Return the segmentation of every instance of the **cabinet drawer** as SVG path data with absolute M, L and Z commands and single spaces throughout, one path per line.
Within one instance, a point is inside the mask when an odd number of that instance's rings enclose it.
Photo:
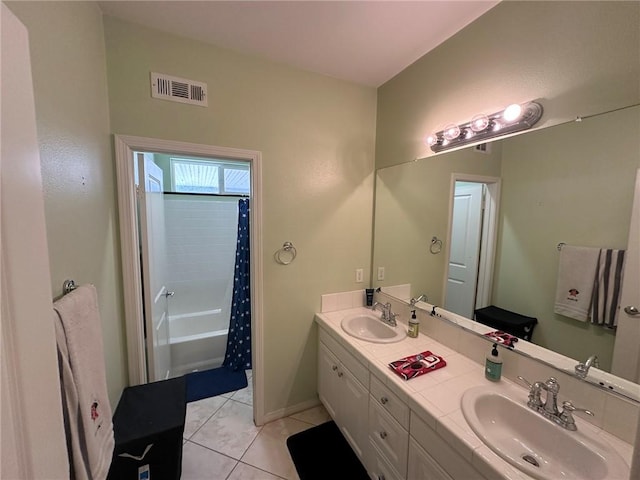
M 369 474 L 372 479 L 377 480 L 404 480 L 404 478 L 391 466 L 380 452 L 373 441 L 371 441 L 370 450 L 370 454 L 371 458 L 369 464 Z M 422 477 L 426 479 L 430 477 Z
M 388 413 L 383 408 L 377 401 L 369 401 L 369 436 L 372 442 L 386 458 L 389 463 L 402 477 L 406 477 L 408 445 L 408 432 Z
M 376 377 L 372 375 L 371 378 L 370 391 L 371 395 L 380 405 L 383 409 L 389 413 L 399 422 L 401 426 L 407 430 L 409 429 L 409 407 L 394 393 Z
M 369 375 L 368 366 L 363 364 L 354 356 L 350 353 L 332 337 L 325 331 L 321 327 L 320 332 L 320 341 L 324 343 L 337 357 L 348 370 L 369 390 Z
M 409 443 L 408 464 L 408 479 L 449 480 L 453 480 L 437 463 L 437 462 L 420 447 L 414 439 L 410 437 Z
M 448 444 L 429 426 L 425 422 L 412 412 L 410 420 L 410 429 L 411 435 L 416 441 L 419 446 L 451 477 L 457 479 L 464 479 L 485 480 L 485 477 L 480 474 L 468 461 L 459 454 Z

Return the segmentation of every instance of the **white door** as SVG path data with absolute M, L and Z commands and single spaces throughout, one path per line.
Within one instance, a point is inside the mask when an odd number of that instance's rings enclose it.
M 472 320 L 475 305 L 476 289 L 478 274 L 478 265 L 481 236 L 483 184 L 479 183 L 456 182 L 453 207 L 452 226 L 450 252 L 445 304 L 446 309 Z
M 626 256 L 620 307 L 612 365 L 612 373 L 635 382 L 640 382 L 640 313 L 637 313 L 640 309 L 640 169 L 637 173 Z
M 27 30 L 3 2 L 1 6 L 1 68 L 0 189 L 1 220 L 0 225 L 0 269 L 1 279 L 0 310 L 1 314 L 0 381 L 1 428 L 0 443 L 0 478 L 64 479 L 69 477 L 54 327 L 48 249 L 47 244 L 41 174 Z
M 167 257 L 166 247 L 163 187 L 163 172 L 154 162 L 151 154 L 138 152 L 137 157 L 140 182 L 140 229 L 144 304 L 148 377 L 149 381 L 163 380 L 170 376 L 171 361 L 168 310 L 168 301 L 171 294 L 165 286 Z

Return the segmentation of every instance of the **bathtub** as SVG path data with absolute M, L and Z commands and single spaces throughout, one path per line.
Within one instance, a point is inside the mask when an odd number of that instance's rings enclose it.
M 190 313 L 169 315 L 170 348 L 171 352 L 171 376 L 179 376 L 197 370 L 202 370 L 221 366 L 225 356 L 228 333 L 229 319 L 223 317 L 221 309 L 215 309 Z

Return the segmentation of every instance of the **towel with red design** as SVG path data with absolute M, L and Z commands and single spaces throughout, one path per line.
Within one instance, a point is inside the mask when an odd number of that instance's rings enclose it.
M 518 340 L 518 338 L 512 335 L 502 331 L 498 330 L 494 331 L 484 334 L 497 343 L 502 344 L 508 347 L 513 347 Z
M 396 373 L 406 380 L 425 374 L 446 366 L 445 360 L 441 357 L 434 354 L 430 351 L 425 351 L 418 354 L 406 357 L 389 363 L 389 367 Z

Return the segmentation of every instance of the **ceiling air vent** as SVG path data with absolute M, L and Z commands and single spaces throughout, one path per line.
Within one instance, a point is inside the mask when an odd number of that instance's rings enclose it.
M 151 87 L 152 97 L 177 102 L 208 107 L 207 92 L 207 85 L 204 83 L 152 72 L 151 73 Z

